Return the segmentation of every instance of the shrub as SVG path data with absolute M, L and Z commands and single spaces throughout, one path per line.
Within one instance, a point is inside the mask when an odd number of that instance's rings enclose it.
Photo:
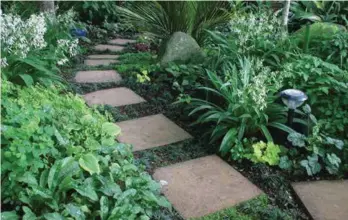
M 228 3 L 221 1 L 210 1 L 206 2 L 194 1 L 149 1 L 145 2 L 135 2 L 127 7 L 118 7 L 118 10 L 121 15 L 122 21 L 126 23 L 130 23 L 140 31 L 142 32 L 146 32 L 153 37 L 165 40 L 172 34 L 179 31 L 187 33 L 191 35 L 201 45 L 204 43 L 205 37 L 204 29 L 211 30 L 220 25 L 227 23 L 230 18 L 229 13 L 223 9 L 228 7 Z
M 21 216 L 25 219 L 41 218 L 50 219 L 54 218 L 99 219 L 124 219 L 149 219 L 154 209 L 160 206 L 170 207 L 164 197 L 159 197 L 159 184 L 152 180 L 150 176 L 134 164 L 134 159 L 129 146 L 115 141 L 116 136 L 120 133 L 120 128 L 112 123 L 108 122 L 108 118 L 94 110 L 87 107 L 82 99 L 69 93 L 62 95 L 63 90 L 58 87 L 45 88 L 41 86 L 29 87 L 23 89 L 3 80 L 2 87 L 2 122 L 1 126 L 2 134 L 2 145 L 1 149 L 2 161 L 1 173 L 2 185 L 2 200 L 8 210 L 1 216 L 12 215 Z
M 332 136 L 344 139 L 348 139 L 348 130 L 346 129 L 348 125 L 348 113 L 346 110 L 348 107 L 348 72 L 340 69 L 338 66 L 324 61 L 319 58 L 309 55 L 300 55 L 284 64 L 281 73 L 282 77 L 284 77 L 284 86 L 287 88 L 296 88 L 304 91 L 310 99 L 308 100 L 312 107 L 313 114 L 322 120 L 325 121 L 324 126 L 325 131 Z
M 114 22 L 118 20 L 118 14 L 116 10 L 117 5 L 117 1 L 75 1 L 59 2 L 58 0 L 58 12 L 63 12 L 67 11 L 72 8 L 78 12 L 79 14 L 79 20 L 84 21 L 82 22 L 90 23 L 94 25 L 100 25 L 105 21 L 114 21 Z
M 239 60 L 239 65 L 232 66 L 229 72 L 224 72 L 224 78 L 219 77 L 217 74 L 207 70 L 208 82 L 209 87 L 200 87 L 212 96 L 207 100 L 203 99 L 192 98 L 189 105 L 193 110 L 190 115 L 200 112 L 205 112 L 198 117 L 197 123 L 209 123 L 213 125 L 212 137 L 212 141 L 222 139 L 220 150 L 223 154 L 229 152 L 236 146 L 240 145 L 244 137 L 246 138 L 261 134 L 270 142 L 274 141 L 267 127 L 270 126 L 278 128 L 288 132 L 292 130 L 283 124 L 285 120 L 286 111 L 285 107 L 275 103 L 275 98 L 274 93 L 281 87 L 281 83 L 277 77 L 277 73 L 262 65 L 262 61 L 256 59 L 252 60 L 245 58 Z
M 307 33 L 301 33 L 300 30 L 294 34 L 297 43 L 302 44 L 305 52 L 321 58 L 325 61 L 338 65 L 342 69 L 348 70 L 348 31 L 338 27 L 335 27 L 334 24 L 330 24 L 333 30 L 331 32 L 323 29 L 325 26 L 320 29 L 318 28 L 313 34 L 313 28 L 309 29 Z M 325 23 L 316 23 L 311 26 L 312 27 L 316 24 L 318 24 L 319 27 L 324 25 Z
M 211 45 L 208 46 L 212 49 L 219 51 L 217 59 L 224 56 L 230 60 L 236 56 L 236 54 L 242 56 L 256 56 L 265 61 L 265 64 L 270 65 L 277 66 L 287 57 L 289 53 L 296 49 L 296 45 L 287 37 L 288 35 L 281 24 L 281 19 L 272 11 L 268 8 L 262 8 L 250 13 L 240 12 L 236 12 L 233 16 L 228 26 L 227 30 L 220 34 L 218 33 L 211 33 Z

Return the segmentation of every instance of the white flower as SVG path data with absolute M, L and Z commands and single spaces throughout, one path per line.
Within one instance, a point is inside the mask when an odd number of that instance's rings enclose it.
M 63 65 L 69 61 L 67 58 L 64 58 L 60 60 L 56 63 L 59 65 Z
M 269 11 L 266 11 L 256 15 L 251 13 L 243 16 L 237 16 L 230 21 L 230 25 L 231 33 L 236 36 L 238 47 L 242 48 L 242 52 L 246 52 L 250 47 L 254 47 L 255 41 L 275 42 L 284 38 L 284 33 L 280 22 L 277 18 L 275 14 Z
M 76 56 L 76 55 L 78 51 L 78 39 L 71 40 L 63 39 L 59 39 L 57 42 L 57 46 L 56 53 L 60 53 L 69 54 L 70 57 Z
M 44 16 L 42 14 L 38 15 L 31 15 L 29 19 L 23 21 L 18 15 L 6 14 L 0 14 L 0 21 L 1 25 L 0 32 L 1 50 L 6 53 L 11 54 L 17 55 L 24 58 L 30 50 L 37 49 L 41 49 L 46 47 L 46 43 L 44 39 L 44 35 L 46 31 L 46 25 Z

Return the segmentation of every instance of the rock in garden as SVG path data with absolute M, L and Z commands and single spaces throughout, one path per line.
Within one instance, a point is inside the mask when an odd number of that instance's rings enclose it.
M 203 53 L 198 44 L 195 40 L 194 38 L 187 34 L 182 32 L 175 32 L 169 39 L 166 43 L 164 49 L 164 53 L 160 61 L 161 65 L 164 65 L 169 63 L 170 62 L 179 62 L 183 63 L 191 61 L 196 62 L 203 59 Z

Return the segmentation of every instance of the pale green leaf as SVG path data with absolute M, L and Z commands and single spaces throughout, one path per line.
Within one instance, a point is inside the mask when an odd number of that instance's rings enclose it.
M 91 153 L 90 153 L 83 156 L 79 159 L 79 163 L 82 169 L 83 169 L 89 172 L 91 175 L 95 173 L 99 174 L 100 173 L 100 169 L 97 158 Z

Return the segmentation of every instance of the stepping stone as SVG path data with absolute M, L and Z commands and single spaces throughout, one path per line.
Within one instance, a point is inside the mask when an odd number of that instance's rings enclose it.
M 84 61 L 85 65 L 90 66 L 98 66 L 105 65 L 103 66 L 107 65 L 105 66 L 112 64 L 118 63 L 119 62 L 118 60 L 108 59 L 99 60 L 95 59 L 88 59 Z
M 100 51 L 104 51 L 109 50 L 113 52 L 119 52 L 123 50 L 125 48 L 122 46 L 112 45 L 98 44 L 100 45 L 96 45 L 94 48 L 95 50 Z
M 253 198 L 261 194 L 262 191 L 231 166 L 216 155 L 212 155 L 188 161 L 157 169 L 153 176 L 157 181 L 164 180 L 169 184 L 163 186 L 162 191 L 178 212 L 185 218 L 201 217 L 206 215 L 235 205 L 239 203 Z
M 100 104 L 101 105 L 109 105 L 114 106 L 114 107 L 127 105 L 140 103 L 142 102 L 146 102 L 143 98 L 139 96 L 131 90 L 127 88 L 123 87 L 119 87 L 121 88 L 116 88 L 101 90 L 86 94 L 83 96 L 86 101 L 88 105 Z
M 107 42 L 110 44 L 125 45 L 127 45 L 129 43 L 134 43 L 137 41 L 135 40 L 128 39 L 124 39 L 116 38 L 118 39 L 114 39 Z
M 119 55 L 107 54 L 98 54 L 94 55 L 89 55 L 88 58 L 91 59 L 116 59 L 120 56 Z
M 292 183 L 293 188 L 311 215 L 315 220 L 348 220 L 348 180 L 343 180 L 341 181 L 322 181 L 304 182 Z
M 163 115 L 164 114 L 159 114 L 131 120 L 125 121 L 117 123 L 117 124 L 121 129 L 122 132 L 118 139 L 122 142 L 128 143 L 133 145 L 133 151 L 137 151 L 156 147 L 166 145 L 188 139 L 193 137 L 185 131 Z
M 75 81 L 79 83 L 92 83 L 111 82 L 119 82 L 123 79 L 121 77 L 116 71 L 112 70 L 100 70 L 96 71 L 78 71 L 75 77 Z

